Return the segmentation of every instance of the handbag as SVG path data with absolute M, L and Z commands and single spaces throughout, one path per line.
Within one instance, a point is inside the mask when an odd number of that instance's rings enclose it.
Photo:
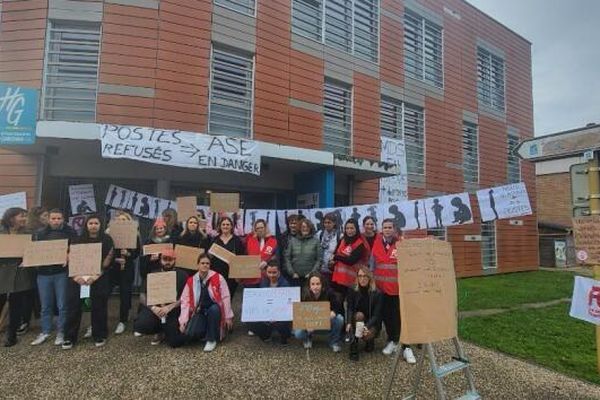
M 207 324 L 207 320 L 205 315 L 201 312 L 199 307 L 197 307 L 187 324 L 185 331 L 185 335 L 193 339 L 201 339 L 201 336 L 206 333 Z

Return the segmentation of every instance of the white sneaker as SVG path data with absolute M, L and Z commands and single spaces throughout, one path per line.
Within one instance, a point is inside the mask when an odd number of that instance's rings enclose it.
M 61 346 L 63 344 L 64 340 L 64 334 L 62 333 L 57 333 L 54 343 L 54 345 L 59 346 Z
M 249 330 L 247 332 L 248 336 L 255 336 L 255 333 L 253 331 Z
M 99 341 L 95 342 L 95 347 L 101 347 L 105 345 L 107 341 L 105 340 L 107 339 L 102 339 Z
M 216 348 L 217 344 L 217 342 L 215 341 L 207 341 L 204 347 L 203 351 L 206 352 L 211 352 Z
M 331 347 L 333 352 L 336 353 L 342 352 L 341 351 L 342 349 L 340 345 L 338 344 L 333 344 Z
M 92 328 L 90 325 L 86 330 L 85 335 L 84 333 L 83 338 L 87 339 L 92 337 Z
M 124 324 L 125 323 L 119 322 L 115 330 L 115 334 L 119 335 L 120 334 L 124 333 L 125 329 L 126 329 L 126 325 Z
M 134 337 L 139 337 L 143 336 L 143 334 L 139 332 L 134 331 L 133 333 Z
M 304 349 L 311 349 L 312 347 L 312 343 L 311 339 L 306 339 L 305 341 L 304 339 L 303 345 Z
M 389 341 L 382 351 L 383 354 L 388 356 L 392 354 L 396 351 L 397 347 L 397 346 L 393 341 Z
M 31 342 L 32 347 L 33 346 L 36 346 L 41 344 L 45 342 L 49 337 L 51 335 L 43 333 L 42 334 L 41 332 L 33 342 Z
M 416 363 L 416 359 L 412 350 L 410 347 L 406 347 L 403 352 L 403 357 L 409 365 L 410 364 L 414 364 Z

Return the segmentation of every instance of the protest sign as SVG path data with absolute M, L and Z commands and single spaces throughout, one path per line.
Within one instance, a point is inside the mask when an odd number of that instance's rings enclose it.
M 176 261 L 176 266 L 187 269 L 196 270 L 198 269 L 198 257 L 204 253 L 204 249 L 195 247 L 180 245 L 175 245 Z
M 293 316 L 292 303 L 300 301 L 300 287 L 282 287 L 280 288 L 260 288 L 256 289 L 246 288 L 243 293 L 242 312 L 241 322 L 279 321 L 293 321 Z
M 31 242 L 32 238 L 31 234 L 2 234 L 0 237 L 0 258 L 22 258 L 24 255 L 26 246 Z
M 144 245 L 143 248 L 143 254 L 144 256 L 149 255 L 157 255 L 162 253 L 166 250 L 172 250 L 173 248 L 173 244 L 169 243 L 160 243 L 156 244 L 152 244 Z
M 473 218 L 469 195 L 468 193 L 455 194 L 440 196 L 424 199 L 427 225 L 428 228 L 443 228 L 443 227 L 473 223 Z
M 261 158 L 260 147 L 257 142 L 246 139 L 172 130 L 162 130 L 146 127 L 115 125 L 101 125 L 101 150 L 103 158 L 124 158 L 151 163 L 191 168 L 210 169 L 219 169 L 260 175 Z
M 109 234 L 113 240 L 115 249 L 133 249 L 137 248 L 138 242 L 138 221 L 128 220 L 125 221 L 113 219 L 110 223 L 109 228 Z
M 452 249 L 450 243 L 429 238 L 430 239 L 411 239 L 398 241 L 397 248 L 398 272 L 400 307 L 402 326 L 400 342 L 405 344 L 430 343 L 452 338 L 457 336 L 457 297 L 455 273 L 452 254 Z
M 406 152 L 404 140 L 382 136 L 381 139 L 381 161 L 398 166 L 400 171 L 398 175 L 393 176 L 380 179 L 379 203 L 387 203 L 403 201 L 408 200 L 408 180 L 406 158 Z
M 213 243 L 209 249 L 208 254 L 212 255 L 229 264 L 231 264 L 231 262 L 236 256 L 235 254 L 222 247 L 215 243 Z
M 197 200 L 195 196 L 187 196 L 185 197 L 177 197 L 176 200 L 177 208 L 178 220 L 184 224 L 185 224 L 188 218 L 192 217 L 198 217 L 197 206 Z
M 69 247 L 68 263 L 69 269 L 69 277 L 81 276 L 101 275 L 102 253 L 102 243 L 88 243 L 86 244 L 74 244 Z
M 165 272 L 159 272 L 149 273 L 147 276 L 147 301 L 146 303 L 148 306 L 153 305 L 169 304 L 173 303 L 177 300 L 176 271 L 169 271 Z
M 16 193 L 8 194 L 4 195 L 0 195 L 0 216 L 2 216 L 7 209 L 11 208 L 16 207 L 24 209 L 28 209 L 27 208 L 26 192 L 20 192 Z
M 575 241 L 576 255 L 577 259 L 582 263 L 594 265 L 600 263 L 600 216 L 587 216 L 581 217 L 573 218 L 573 232 Z
M 69 189 L 69 195 L 71 207 L 71 211 L 73 215 L 78 215 L 92 213 L 97 211 L 93 184 L 82 184 L 80 185 L 70 185 L 68 189 Z
M 260 256 L 246 255 L 237 255 L 232 258 L 230 265 L 229 274 L 229 278 L 235 279 L 252 278 L 260 278 L 261 274 L 260 267 L 261 260 Z
M 260 209 L 245 209 L 244 212 L 244 232 L 249 235 L 253 230 L 254 225 L 257 220 L 261 219 L 265 221 L 268 228 L 271 233 L 275 235 L 276 229 L 276 210 Z
M 576 276 L 575 279 L 570 311 L 569 316 L 592 323 L 596 325 L 600 325 L 600 281 L 580 276 Z
M 480 190 L 477 191 L 477 196 L 482 222 L 491 221 L 497 219 L 502 219 L 528 215 L 533 214 L 525 184 L 521 182 L 518 183 Z
M 25 249 L 23 260 L 23 267 L 32 267 L 54 265 L 66 265 L 68 248 L 68 239 L 61 239 L 59 240 L 35 241 L 28 243 Z
M 212 212 L 236 212 L 240 209 L 239 205 L 240 201 L 240 197 L 239 193 L 210 193 L 210 208 Z
M 322 301 L 320 302 L 301 302 L 293 303 L 293 329 L 318 330 L 329 330 L 331 327 L 330 303 L 326 301 Z

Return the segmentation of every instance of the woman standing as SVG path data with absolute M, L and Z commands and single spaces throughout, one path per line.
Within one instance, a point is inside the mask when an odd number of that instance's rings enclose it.
M 374 242 L 377 235 L 377 229 L 376 225 L 375 220 L 372 216 L 365 216 L 362 221 L 363 225 L 363 229 L 362 238 L 365 245 L 366 250 L 363 258 L 367 263 L 370 256 L 370 252 Z
M 353 285 L 356 281 L 357 271 L 361 263 L 365 263 L 364 256 L 365 258 L 366 247 L 359 231 L 358 223 L 354 218 L 349 218 L 344 227 L 344 235 L 339 243 L 333 258 L 334 262 L 334 270 L 332 278 L 332 286 L 334 290 L 340 294 L 342 299 L 346 296 L 347 289 Z
M 260 267 L 261 271 L 261 277 L 254 279 L 242 279 L 241 282 L 245 287 L 257 287 L 265 276 L 265 270 L 268 262 L 276 257 L 277 245 L 277 240 L 270 232 L 264 219 L 259 219 L 255 221 L 252 234 L 247 237 L 246 247 L 247 247 L 247 255 L 259 255 L 261 259 Z
M 144 245 L 167 243 L 173 243 L 173 238 L 169 235 L 165 221 L 159 217 L 155 221 L 150 233 L 150 237 L 145 241 Z M 160 261 L 160 254 L 143 255 L 140 260 L 140 274 L 143 281 L 145 281 L 148 273 L 159 270 L 162 268 Z
M 315 236 L 315 231 L 314 226 L 310 220 L 306 219 L 302 219 L 299 223 L 299 228 L 297 236 L 291 236 L 287 247 L 284 252 L 285 266 L 287 272 L 291 278 L 293 286 L 303 286 L 311 273 L 318 271 L 321 265 L 321 246 L 319 240 Z
M 207 253 L 210 245 L 210 240 L 208 236 L 204 230 L 200 229 L 200 222 L 199 218 L 195 216 L 192 216 L 187 219 L 183 231 L 175 239 L 175 243 L 180 245 L 194 247 L 203 249 L 205 254 Z
M 337 227 L 335 214 L 331 213 L 327 213 L 323 218 L 323 229 L 317 233 L 320 242 L 321 250 L 321 262 L 320 273 L 329 285 L 331 281 L 332 270 L 334 263 L 333 259 L 340 237 Z
M 222 216 L 218 223 L 218 235 L 214 238 L 213 243 L 223 248 L 236 255 L 242 255 L 246 254 L 244 246 L 240 238 L 233 234 L 233 220 L 227 216 Z M 226 262 L 216 257 L 211 257 L 212 269 L 222 275 L 226 279 L 231 299 L 234 295 L 238 284 L 235 279 L 229 279 L 229 264 Z

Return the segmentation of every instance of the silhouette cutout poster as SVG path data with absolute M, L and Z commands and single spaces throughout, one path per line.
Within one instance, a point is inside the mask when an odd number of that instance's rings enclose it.
M 449 226 L 468 224 L 473 223 L 472 210 L 468 193 L 455 194 L 433 197 L 424 200 L 427 219 L 427 224 L 428 228 L 441 228 Z
M 523 216 L 532 214 L 532 211 L 528 196 L 527 190 L 524 183 L 518 183 L 491 188 L 476 191 L 479 205 L 481 217 L 484 222 L 498 219 L 502 219 Z

